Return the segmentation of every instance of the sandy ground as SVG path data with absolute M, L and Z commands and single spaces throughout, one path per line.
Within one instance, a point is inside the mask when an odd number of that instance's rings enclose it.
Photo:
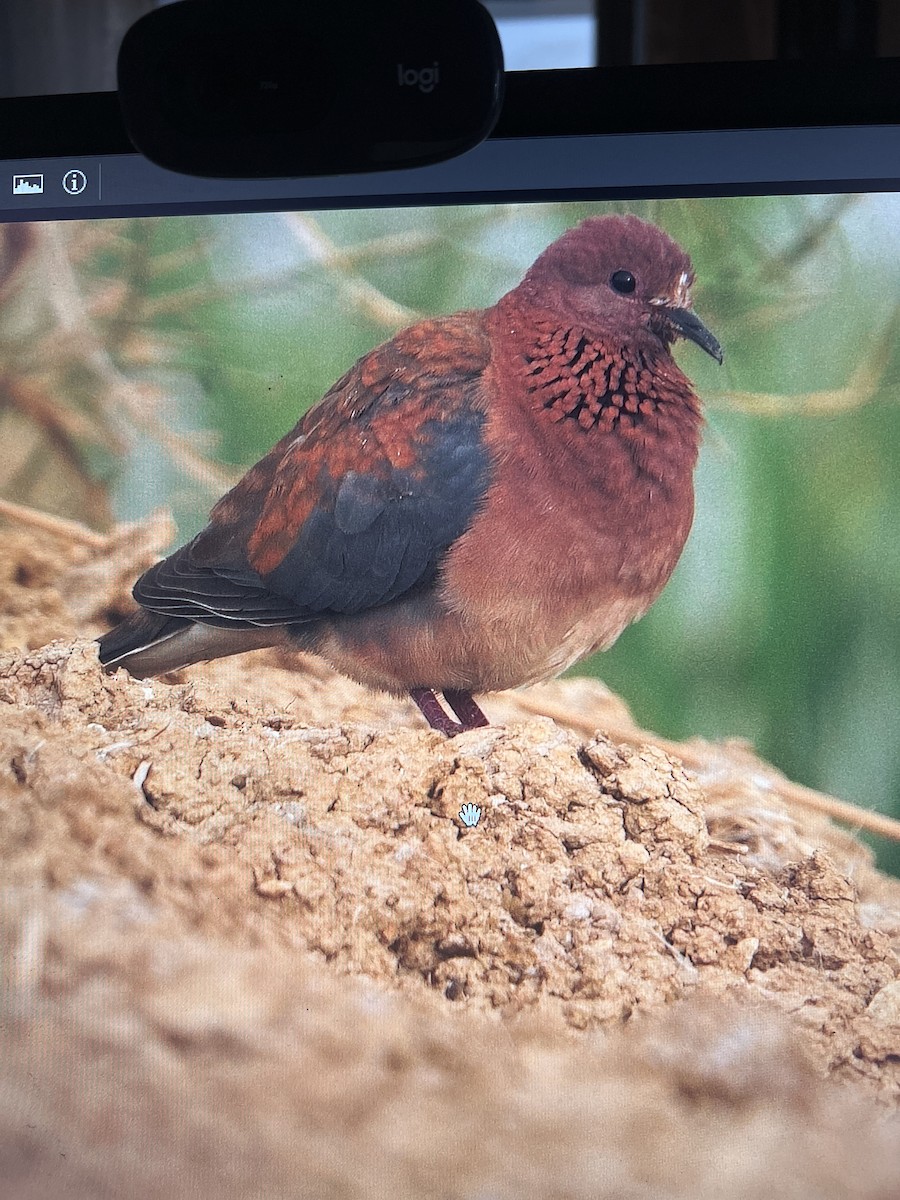
M 258 653 L 149 683 L 100 672 L 91 638 L 127 606 L 127 586 L 169 536 L 163 517 L 103 538 L 76 531 L 0 528 L 0 1194 L 12 1197 L 462 1197 L 466 1198 L 893 1197 L 900 1193 L 900 885 L 876 872 L 867 849 L 849 833 L 790 804 L 790 786 L 740 745 L 673 748 L 632 726 L 626 709 L 598 683 L 577 679 L 484 703 L 495 724 L 450 741 L 426 729 L 413 705 L 370 694 L 312 661 Z M 466 830 L 457 813 L 466 801 L 483 809 L 478 828 Z

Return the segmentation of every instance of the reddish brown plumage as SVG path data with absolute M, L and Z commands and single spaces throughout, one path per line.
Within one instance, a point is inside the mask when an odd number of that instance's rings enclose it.
M 284 557 L 319 496 L 309 484 L 324 467 L 334 479 L 356 470 L 386 481 L 392 471 L 403 470 L 427 486 L 420 460 L 421 444 L 428 437 L 421 427 L 448 410 L 456 398 L 442 390 L 441 384 L 452 371 L 454 379 L 477 377 L 489 359 L 490 347 L 486 334 L 480 330 L 480 314 L 464 313 L 440 320 L 422 321 L 364 356 L 326 395 L 279 444 L 283 449 L 260 519 L 248 541 L 250 563 L 262 576 L 275 569 Z M 382 399 L 390 389 L 415 391 L 416 403 L 399 406 L 382 403 L 376 411 L 370 412 L 376 399 Z M 362 414 L 369 414 L 364 437 L 345 436 Z
M 207 531 L 138 581 L 136 597 L 167 620 L 168 652 L 111 633 L 104 659 L 133 669 L 236 652 L 244 625 L 247 645 L 286 638 L 371 686 L 412 693 L 431 723 L 450 732 L 480 723 L 471 693 L 514 686 L 552 676 L 594 649 L 607 646 L 656 599 L 681 553 L 693 516 L 692 480 L 702 417 L 690 384 L 668 353 L 672 340 L 684 335 L 721 360 L 719 345 L 689 309 L 691 267 L 686 255 L 661 231 L 634 218 L 597 218 L 568 231 L 538 258 L 520 284 L 490 309 L 419 322 L 361 359 L 213 511 Z M 443 691 L 461 724 L 437 717 L 432 691 Z M 216 622 L 225 630 L 200 636 L 187 624 Z

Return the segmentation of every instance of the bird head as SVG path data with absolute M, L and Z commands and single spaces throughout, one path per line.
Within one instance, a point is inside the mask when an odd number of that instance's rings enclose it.
M 694 277 L 689 256 L 661 229 L 634 216 L 591 217 L 562 235 L 538 257 L 519 287 L 531 303 L 578 321 L 608 344 L 633 345 L 651 352 L 667 348 L 678 338 L 688 338 L 721 363 L 723 356 L 719 342 L 693 311 L 690 292 Z

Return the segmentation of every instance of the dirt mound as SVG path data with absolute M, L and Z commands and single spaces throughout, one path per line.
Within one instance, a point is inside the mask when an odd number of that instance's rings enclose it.
M 634 729 L 624 707 L 600 685 L 578 679 L 485 704 L 497 725 L 449 740 L 424 728 L 413 705 L 370 694 L 312 661 L 256 655 L 194 669 L 161 684 L 102 674 L 89 636 L 127 604 L 125 584 L 165 537 L 160 523 L 90 541 L 60 529 L 3 537 L 0 562 L 0 847 L 4 1050 L 0 1072 L 0 1174 L 16 1197 L 91 1195 L 591 1197 L 893 1196 L 900 1185 L 900 1125 L 892 1106 L 900 1084 L 900 886 L 875 871 L 865 847 L 818 815 L 800 813 L 779 801 L 779 777 L 740 745 L 688 750 L 689 771 L 661 741 Z M 566 710 L 590 737 L 524 710 Z M 471 830 L 457 815 L 465 802 L 483 811 Z

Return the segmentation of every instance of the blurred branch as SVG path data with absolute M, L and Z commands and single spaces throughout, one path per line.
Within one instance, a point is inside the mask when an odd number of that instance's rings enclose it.
M 847 212 L 860 201 L 860 195 L 845 194 L 831 197 L 822 215 L 806 220 L 800 233 L 785 247 L 776 254 L 770 254 L 764 245 L 759 246 L 761 264 L 758 276 L 760 283 L 783 279 L 803 261 L 819 250 L 827 239 L 836 231 Z
M 330 270 L 339 269 L 349 274 L 358 263 L 427 249 L 442 240 L 439 235 L 408 233 L 377 238 L 357 246 L 334 250 L 333 256 L 326 261 L 316 258 L 281 271 L 243 278 L 226 283 L 201 285 L 176 292 L 147 301 L 145 314 L 152 319 L 188 312 L 204 305 L 242 299 L 251 294 L 264 293 L 268 295 L 297 287 L 305 276 L 321 269 L 323 265 Z M 168 269 L 173 269 L 184 264 L 173 261 Z M 378 293 L 385 305 L 394 304 Z
M 855 410 L 872 401 L 881 389 L 893 353 L 900 338 L 900 303 L 895 308 L 881 335 L 868 352 L 863 354 L 851 378 L 844 387 L 790 395 L 774 393 L 757 393 L 740 390 L 706 394 L 707 402 L 756 416 L 779 417 L 800 415 L 817 416 Z
M 199 435 L 176 432 L 171 427 L 172 400 L 157 380 L 135 378 L 136 369 L 156 366 L 161 343 L 150 328 L 145 305 L 146 284 L 152 259 L 151 232 L 145 225 L 132 239 L 99 223 L 88 234 L 76 223 L 64 225 L 22 226 L 25 239 L 0 230 L 0 280 L 6 287 L 0 318 L 0 352 L 5 370 L 1 380 L 3 437 L 14 440 L 13 453 L 6 456 L 4 486 L 10 499 L 36 504 L 101 525 L 110 520 L 107 485 L 112 468 L 142 433 L 161 447 L 181 471 L 210 491 L 220 492 L 233 482 L 233 474 L 200 452 Z M 106 260 L 99 270 L 94 255 Z
M 328 270 L 337 286 L 354 307 L 367 318 L 390 329 L 400 328 L 419 319 L 420 314 L 390 299 L 359 274 L 350 271 L 343 260 L 342 251 L 336 246 L 313 218 L 304 213 L 285 213 L 283 217 L 288 228 L 312 259 Z
M 0 516 L 12 522 L 60 537 L 68 542 L 80 544 L 92 549 L 101 549 L 107 545 L 108 536 L 97 533 L 80 522 L 52 515 L 30 507 L 0 499 Z
M 48 435 L 66 444 L 81 442 L 104 444 L 110 435 L 108 430 L 91 414 L 65 407 L 52 399 L 35 379 L 11 378 L 0 380 L 0 391 L 19 412 L 39 426 L 43 427 Z M 120 440 L 115 439 L 115 448 L 120 451 L 123 447 Z

